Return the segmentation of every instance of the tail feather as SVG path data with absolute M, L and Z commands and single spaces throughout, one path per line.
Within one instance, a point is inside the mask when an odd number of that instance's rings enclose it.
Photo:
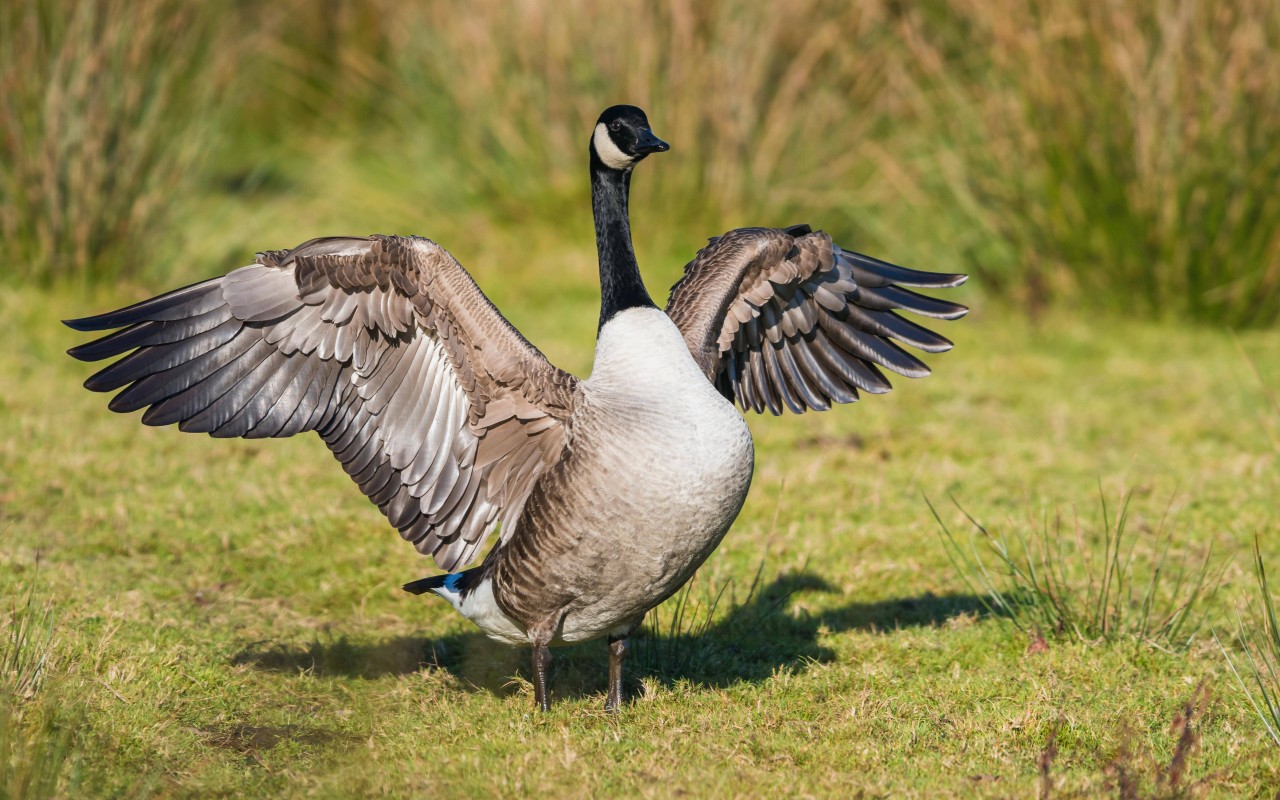
M 461 582 L 465 573 L 448 573 L 427 577 L 404 584 L 402 588 L 406 591 L 415 595 L 421 595 L 429 591 L 434 591 L 442 588 L 451 593 L 457 593 L 461 588 Z
M 442 587 L 449 574 L 443 574 L 417 580 L 404 584 L 402 588 L 409 593 L 416 595 L 421 595 L 429 591 Z

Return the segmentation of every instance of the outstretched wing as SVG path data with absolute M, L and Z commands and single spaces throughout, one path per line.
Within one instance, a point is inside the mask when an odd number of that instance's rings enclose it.
M 578 394 L 577 379 L 553 366 L 504 319 L 457 261 L 426 238 L 375 237 L 315 239 L 292 250 L 258 254 L 257 263 L 123 309 L 65 323 L 79 331 L 121 330 L 68 351 L 76 358 L 93 362 L 128 354 L 86 380 L 87 389 L 118 393 L 108 406 L 119 413 L 147 409 L 141 421 L 221 437 L 280 437 L 316 430 L 352 478 L 407 540 L 450 572 L 472 559 L 490 531 L 501 524 L 503 540 L 512 535 L 522 507 L 540 474 L 559 459 Z
M 955 319 L 967 313 L 966 307 L 912 292 L 903 286 L 930 288 L 954 287 L 964 282 L 966 275 L 929 273 L 902 268 L 840 248 L 824 233 L 796 226 L 785 229 L 738 229 L 711 240 L 686 267 L 684 277 L 673 287 L 666 311 L 682 333 L 698 365 L 724 395 L 744 408 L 781 414 L 785 407 L 798 414 L 856 400 L 860 392 L 883 393 L 891 388 L 880 367 L 910 377 L 924 377 L 930 369 L 896 341 L 930 353 L 951 349 L 951 341 L 894 313 L 897 308 L 937 319 Z

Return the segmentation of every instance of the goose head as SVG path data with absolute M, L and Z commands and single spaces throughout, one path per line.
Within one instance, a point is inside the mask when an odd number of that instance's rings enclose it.
M 605 110 L 599 118 L 592 134 L 590 149 L 593 166 L 597 163 L 608 169 L 616 171 L 628 171 L 649 154 L 668 151 L 671 147 L 653 134 L 645 112 L 637 107 L 626 105 L 616 105 Z

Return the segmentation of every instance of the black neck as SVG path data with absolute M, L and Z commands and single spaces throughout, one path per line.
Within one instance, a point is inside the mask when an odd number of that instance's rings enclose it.
M 656 307 L 643 284 L 632 244 L 628 213 L 630 170 L 624 171 L 609 169 L 599 162 L 593 152 L 591 162 L 592 200 L 600 273 L 601 296 L 600 328 L 620 311 L 637 307 Z

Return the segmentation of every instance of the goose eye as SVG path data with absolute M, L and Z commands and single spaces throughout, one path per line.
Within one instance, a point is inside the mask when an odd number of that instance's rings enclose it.
M 611 131 L 616 132 L 620 131 L 622 127 L 621 123 L 619 121 L 615 121 L 609 124 L 609 128 Z

